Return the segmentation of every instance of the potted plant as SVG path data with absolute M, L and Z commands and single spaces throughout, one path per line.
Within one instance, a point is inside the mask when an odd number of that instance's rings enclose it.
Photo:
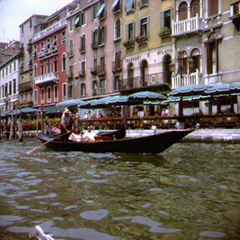
M 148 38 L 146 37 L 148 36 L 142 35 L 140 36 L 136 36 L 136 38 L 135 39 L 137 43 L 141 43 L 146 42 Z
M 132 39 L 127 39 L 129 40 L 125 40 L 123 43 L 124 47 L 129 48 L 127 47 L 132 47 L 134 44 L 136 42 Z
M 165 27 L 160 31 L 159 35 L 160 37 L 167 36 L 171 34 L 171 29 L 167 28 L 169 27 Z

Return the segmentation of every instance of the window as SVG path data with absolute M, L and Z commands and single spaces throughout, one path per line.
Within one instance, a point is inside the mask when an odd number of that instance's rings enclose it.
M 141 63 L 140 67 L 141 75 L 141 84 L 142 86 L 146 86 L 147 84 L 146 77 L 148 74 L 148 62 L 145 60 L 144 59 Z
M 104 45 L 105 44 L 106 36 L 106 26 L 102 26 L 99 28 L 98 35 L 98 45 Z
M 47 63 L 47 73 L 50 73 L 51 71 L 51 67 L 50 60 L 48 60 Z
M 44 73 L 44 62 L 42 60 L 41 65 L 41 75 L 45 74 Z
M 113 88 L 115 88 L 112 90 L 116 91 L 120 90 L 120 76 L 118 75 L 119 76 L 115 76 L 114 79 L 114 84 Z
M 17 92 L 17 83 L 15 78 L 13 81 L 13 94 L 16 94 Z
M 161 20 L 160 27 L 161 25 L 161 30 L 165 28 L 171 29 L 171 11 L 169 8 L 168 10 L 161 12 Z
M 92 34 L 92 48 L 96 48 L 97 47 L 98 39 L 98 31 L 96 28 L 95 30 Z
M 101 73 L 105 72 L 105 57 L 101 57 L 100 60 L 100 71 Z
M 85 75 L 86 71 L 86 68 L 85 70 L 86 67 L 85 68 L 86 63 L 85 61 L 82 61 L 80 67 L 80 74 Z
M 75 28 L 79 28 L 81 26 L 80 17 L 78 14 L 75 19 L 74 26 L 75 24 Z
M 12 82 L 10 80 L 9 85 L 9 89 L 8 92 L 9 90 L 9 95 L 12 95 Z
M 29 28 L 32 29 L 32 19 L 30 19 L 29 24 Z
M 113 12 L 121 11 L 120 10 L 121 4 L 121 0 L 114 0 L 111 9 L 112 7 Z
M 65 44 L 66 40 L 66 35 L 64 30 L 62 33 L 62 44 Z
M 115 54 L 115 70 L 120 70 L 122 68 L 121 63 L 121 51 L 117 52 Z
M 80 39 L 80 52 L 84 52 L 86 49 L 86 35 L 85 34 L 81 36 Z
M 189 70 L 190 73 L 195 72 L 198 70 L 199 72 L 200 70 L 200 53 L 198 49 L 194 49 L 191 54 L 191 56 L 190 60 L 193 61 L 193 67 L 194 68 L 190 69 Z
M 57 37 L 58 36 L 54 35 L 53 40 L 53 45 L 56 46 L 57 46 Z
M 188 61 L 187 54 L 185 51 L 183 51 L 179 53 L 178 66 L 178 74 L 187 74 Z
M 47 101 L 48 103 L 51 102 L 51 87 L 49 87 L 51 86 L 47 87 Z
M 58 58 L 56 56 L 54 59 L 54 72 L 57 72 L 58 70 Z
M 115 35 L 115 39 L 119 39 L 121 36 L 121 20 L 119 19 L 118 18 L 115 22 L 114 30 L 115 34 L 114 37 Z
M 182 2 L 179 6 L 179 20 L 183 20 L 188 18 L 188 13 L 187 8 L 188 10 L 187 3 L 186 2 Z
M 56 85 L 54 85 L 54 100 L 55 102 L 58 101 L 58 86 Z
M 98 18 L 97 17 L 98 10 L 99 8 L 99 4 L 97 3 L 98 4 L 94 4 L 92 7 L 92 19 Z
M 69 31 L 72 31 L 73 29 L 73 18 L 70 18 L 69 21 Z M 76 21 L 75 20 L 75 22 L 76 22 Z
M 192 0 L 190 7 L 190 17 L 192 17 L 199 16 L 200 14 L 200 1 L 198 0 Z
M 48 50 L 50 47 L 50 39 L 48 37 L 47 42 L 46 46 Z
M 140 8 L 147 6 L 148 6 L 148 2 L 150 1 L 146 0 L 140 0 L 139 5 Z
M 98 91 L 98 84 L 96 80 L 95 79 L 92 83 L 93 95 L 97 95 Z
M 85 96 L 86 94 L 86 84 L 85 83 L 81 83 L 80 86 L 80 94 L 81 96 Z
M 41 88 L 41 103 L 44 103 L 44 88 Z
M 34 90 L 34 99 L 33 100 L 35 105 L 37 102 L 37 90 Z
M 218 8 L 218 0 L 208 0 L 208 16 L 212 16 L 213 15 L 218 14 L 219 9 Z
M 148 25 L 148 21 L 149 23 L 148 18 L 149 17 L 145 18 L 144 18 L 139 21 L 139 36 L 146 36 L 147 38 L 149 29 Z
M 127 86 L 128 88 L 132 88 L 133 87 L 134 77 L 134 67 L 133 63 L 129 63 L 127 67 Z
M 100 87 L 99 85 L 100 89 L 100 93 L 105 93 L 106 89 L 105 90 L 106 81 L 103 77 L 102 79 L 100 79 L 99 83 Z
M 34 67 L 34 77 L 38 76 L 37 75 L 37 64 L 35 64 Z
M 219 39 L 217 38 L 217 34 L 214 32 L 210 34 L 208 41 L 206 45 L 207 49 L 207 73 L 209 74 L 213 74 L 218 72 L 219 62 L 218 64 L 219 58 L 218 60 L 219 56 L 218 47 L 219 43 Z
M 63 99 L 66 99 L 67 95 L 66 83 L 63 83 L 62 86 L 62 91 Z
M 21 30 L 21 35 L 25 34 L 24 33 L 24 27 L 22 25 Z
M 134 39 L 135 38 L 134 23 L 135 22 L 132 22 L 128 24 L 126 29 L 127 33 L 127 39 Z
M 73 40 L 70 40 L 69 49 L 69 54 L 67 55 L 71 56 L 74 55 L 74 45 Z
M 126 10 L 127 12 L 134 11 L 135 7 L 135 1 L 133 0 L 126 0 Z
M 65 52 L 62 56 L 62 71 L 66 71 L 66 55 Z
M 73 85 L 68 85 L 68 98 L 73 98 Z
M 104 18 L 106 14 L 105 11 L 105 3 L 102 3 L 100 7 L 96 16 L 97 17 L 100 19 Z

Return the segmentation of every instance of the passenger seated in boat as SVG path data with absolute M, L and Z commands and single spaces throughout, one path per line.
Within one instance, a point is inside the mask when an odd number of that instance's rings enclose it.
M 87 131 L 85 131 L 82 137 L 82 140 L 86 142 L 94 142 L 95 140 L 94 135 L 95 137 L 95 133 L 93 131 L 92 133 L 92 128 L 93 127 L 89 126 L 87 127 Z
M 76 127 L 70 136 L 69 139 L 73 141 L 79 142 L 83 140 L 82 138 L 82 134 L 80 128 L 78 127 Z

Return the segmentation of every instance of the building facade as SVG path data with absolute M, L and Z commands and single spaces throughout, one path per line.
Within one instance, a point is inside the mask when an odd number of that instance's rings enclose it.
M 13 110 L 15 106 L 18 102 L 18 98 L 19 90 L 18 92 L 19 84 L 19 55 L 21 55 L 22 51 L 20 48 L 20 44 L 19 41 L 12 40 L 9 44 L 2 49 L 0 53 L 0 111 L 2 112 L 9 111 Z
M 239 56 L 240 43 L 239 38 L 240 22 L 239 11 L 240 1 L 206 0 L 170 0 L 166 1 L 144 0 L 85 0 L 81 1 L 76 0 L 34 26 L 34 32 L 31 43 L 26 37 L 22 40 L 24 49 L 28 47 L 29 42 L 33 45 L 31 52 L 24 50 L 25 59 L 21 71 L 20 100 L 27 99 L 25 92 L 31 77 L 31 60 L 33 70 L 32 75 L 34 80 L 32 97 L 35 107 L 50 105 L 71 98 L 93 99 L 111 95 L 125 95 L 138 91 L 148 90 L 166 94 L 172 89 L 191 84 L 220 85 L 218 84 L 239 82 L 240 77 Z M 205 101 L 199 103 L 202 112 L 207 114 L 209 102 Z M 177 112 L 178 104 L 171 104 L 172 113 Z M 239 104 L 239 100 L 236 96 L 234 100 L 235 105 Z M 152 114 L 156 110 L 148 108 L 148 113 Z M 26 20 L 21 27 L 31 23 Z
M 41 22 L 48 16 L 44 15 L 33 15 L 25 21 L 20 25 L 20 43 L 22 51 L 19 61 L 20 61 L 19 67 L 20 72 L 19 81 L 19 107 L 23 108 L 24 107 L 32 107 L 33 105 L 33 89 L 34 83 L 33 72 L 34 58 L 35 54 L 32 42 L 32 39 L 34 35 L 34 26 L 36 26 Z

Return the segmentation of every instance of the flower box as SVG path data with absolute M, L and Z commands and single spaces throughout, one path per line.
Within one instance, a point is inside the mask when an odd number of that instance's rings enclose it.
M 147 36 L 143 35 L 144 36 L 137 36 L 135 39 L 138 44 L 145 43 L 146 43 L 148 39 Z
M 131 39 L 129 39 L 123 42 L 124 47 L 129 48 L 134 46 L 135 42 L 135 40 Z
M 171 33 L 171 29 L 170 29 L 166 27 L 165 27 L 160 31 L 159 36 L 162 37 L 166 37 L 170 35 Z

